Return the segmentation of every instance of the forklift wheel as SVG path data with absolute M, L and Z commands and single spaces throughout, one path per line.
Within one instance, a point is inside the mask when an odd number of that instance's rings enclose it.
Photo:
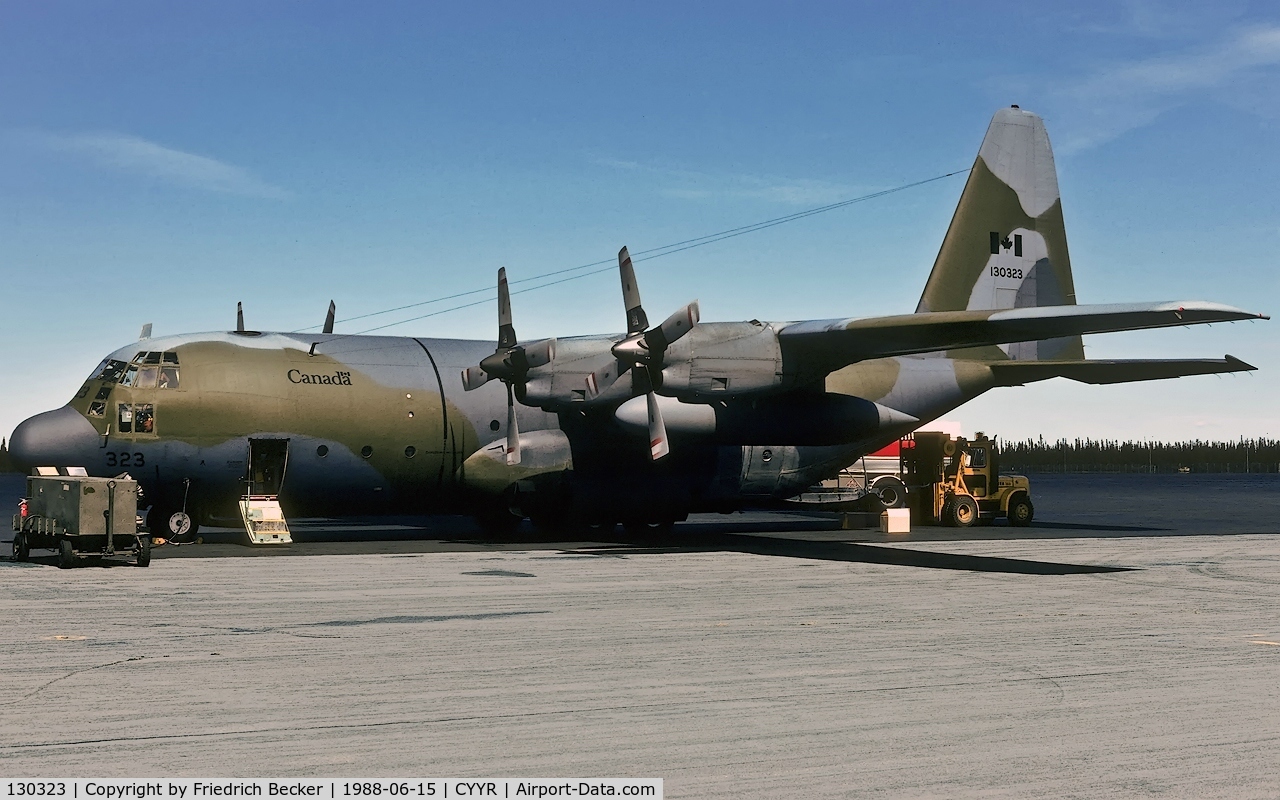
M 30 549 L 28 540 L 25 533 L 19 532 L 14 535 L 12 546 L 12 557 L 14 561 L 21 562 L 28 560 Z
M 1008 508 L 1007 517 L 1010 525 L 1015 526 L 1022 527 L 1030 525 L 1034 517 L 1034 506 L 1025 494 L 1021 494 L 1011 502 Z
M 137 536 L 137 546 L 135 550 L 136 558 L 136 565 L 139 567 L 148 567 L 151 560 L 151 546 L 152 542 L 151 537 L 145 536 Z
M 57 567 L 64 569 L 69 569 L 74 567 L 76 563 L 76 558 L 72 543 L 69 538 L 64 538 L 59 541 L 58 550 Z
M 948 504 L 948 521 L 951 526 L 961 528 L 966 528 L 974 525 L 979 516 L 978 508 L 974 499 L 967 495 L 956 495 Z

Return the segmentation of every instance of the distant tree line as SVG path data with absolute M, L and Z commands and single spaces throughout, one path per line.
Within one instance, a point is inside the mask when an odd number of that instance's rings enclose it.
M 1123 473 L 1146 472 L 1165 473 L 1181 471 L 1227 473 L 1280 473 L 1280 441 L 1266 438 L 1214 441 L 1193 440 L 1178 442 L 1100 440 L 1086 439 L 1047 441 L 1041 436 L 1038 440 L 1006 441 L 1001 443 L 1001 469 L 1017 472 L 1097 473 L 1102 472 Z
M 12 462 L 11 456 L 8 450 L 6 439 L 0 439 L 0 473 L 12 472 L 16 471 L 16 467 Z

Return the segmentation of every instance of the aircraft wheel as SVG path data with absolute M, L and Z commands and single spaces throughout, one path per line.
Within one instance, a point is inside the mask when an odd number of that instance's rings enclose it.
M 977 504 L 972 497 L 965 495 L 957 495 L 949 502 L 949 521 L 952 527 L 965 528 L 974 525 L 979 516 Z
M 25 533 L 21 532 L 16 532 L 12 544 L 12 557 L 14 561 L 21 562 L 28 560 L 30 552 L 29 541 Z
M 902 508 L 906 506 L 907 500 L 907 492 L 905 484 L 899 478 L 892 476 L 883 476 L 873 481 L 872 490 L 879 498 L 884 508 Z
M 665 521 L 651 522 L 623 521 L 624 532 L 630 537 L 644 539 L 660 539 L 668 537 L 673 533 L 675 521 Z
M 188 535 L 195 535 L 199 529 L 199 525 L 190 513 L 185 513 L 180 509 L 157 506 L 152 506 L 147 515 L 146 521 L 148 530 L 155 536 L 160 536 L 167 539 Z
M 137 545 L 135 549 L 136 563 L 137 567 L 148 567 L 151 560 L 151 537 L 145 536 L 137 536 Z
M 1007 517 L 1010 525 L 1021 527 L 1029 526 L 1034 517 L 1034 507 L 1026 494 L 1019 494 L 1010 504 L 1008 508 Z
M 73 568 L 76 564 L 76 558 L 72 543 L 69 538 L 64 538 L 59 541 L 58 549 L 57 566 L 62 569 L 68 569 Z
M 474 519 L 487 534 L 494 535 L 500 535 L 509 534 L 515 531 L 523 520 L 523 517 L 514 515 L 506 507 L 499 507 L 481 510 L 474 515 Z

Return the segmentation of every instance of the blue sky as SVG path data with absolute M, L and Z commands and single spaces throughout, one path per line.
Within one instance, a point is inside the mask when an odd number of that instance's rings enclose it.
M 330 297 L 338 301 L 339 330 L 351 332 L 448 307 L 450 303 L 342 324 L 343 318 L 491 285 L 504 264 L 515 280 L 803 210 L 969 167 L 992 113 L 1010 102 L 1041 112 L 1055 145 L 1076 284 L 1081 303 L 1201 298 L 1280 313 L 1280 14 L 1271 3 L 988 4 L 0 3 L 0 436 L 26 416 L 64 404 L 103 354 L 153 322 L 156 334 L 228 328 L 242 300 L 252 328 L 291 330 L 320 323 Z M 962 175 L 758 233 L 637 265 L 647 308 L 662 315 L 698 297 L 705 319 L 804 319 L 901 313 L 914 309 L 963 183 Z M 1262 368 L 1254 375 L 1088 388 L 1064 381 L 993 392 L 953 414 L 967 426 L 1012 436 L 1222 438 L 1280 434 L 1280 338 L 1273 322 L 1090 337 L 1090 357 L 1217 357 L 1229 352 Z M 514 297 L 522 337 L 617 330 L 624 323 L 616 276 L 609 272 Z M 492 302 L 387 329 L 408 335 L 493 338 Z

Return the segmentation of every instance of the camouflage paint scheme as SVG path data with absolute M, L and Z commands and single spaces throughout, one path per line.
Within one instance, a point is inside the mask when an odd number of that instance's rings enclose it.
M 244 486 L 249 439 L 288 439 L 288 466 L 281 501 L 289 515 L 515 511 L 539 518 L 647 522 L 679 520 L 689 513 L 765 504 L 796 494 L 874 450 L 992 388 L 1062 376 L 1095 384 L 1254 369 L 1238 359 L 1085 362 L 1080 334 L 1262 317 L 1209 302 L 1077 307 L 1049 137 L 1038 115 L 1013 107 L 995 114 L 914 316 L 790 323 L 703 323 L 668 351 L 661 405 L 672 420 L 672 455 L 651 463 L 643 429 L 627 422 L 636 415 L 626 380 L 595 402 L 583 401 L 582 377 L 610 362 L 614 335 L 559 340 L 555 358 L 516 389 L 517 410 L 523 456 L 518 465 L 505 462 L 507 394 L 498 380 L 466 393 L 459 373 L 494 352 L 491 342 L 393 337 L 227 332 L 144 339 L 107 356 L 128 363 L 142 352 L 175 354 L 180 378 L 176 388 L 138 388 L 90 379 L 68 406 L 23 422 L 10 441 L 18 464 L 84 464 L 92 475 L 133 474 L 155 506 L 171 510 L 187 506 L 199 519 L 228 518 Z M 118 405 L 152 404 L 152 431 L 121 433 Z M 801 434 L 793 420 L 830 407 Z M 814 441 L 827 429 L 841 431 L 834 441 Z M 106 402 L 102 417 L 89 413 L 93 402 Z

